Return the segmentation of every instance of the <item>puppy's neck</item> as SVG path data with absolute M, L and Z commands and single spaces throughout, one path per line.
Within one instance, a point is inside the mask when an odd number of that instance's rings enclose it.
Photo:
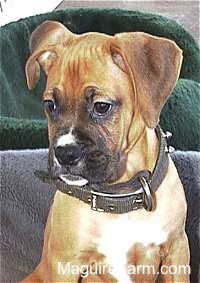
M 159 147 L 159 141 L 154 129 L 150 129 L 146 127 L 137 142 L 128 154 L 127 157 L 126 170 L 124 174 L 120 179 L 120 182 L 124 182 L 129 180 L 130 179 L 140 171 L 144 170 L 148 170 L 152 172 L 155 166 L 158 155 Z

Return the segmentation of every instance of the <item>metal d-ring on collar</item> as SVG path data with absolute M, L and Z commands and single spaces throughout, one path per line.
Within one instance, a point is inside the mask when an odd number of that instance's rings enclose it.
M 156 163 L 153 172 L 145 171 L 140 171 L 132 178 L 127 182 L 110 185 L 106 184 L 87 184 L 81 187 L 68 185 L 59 179 L 52 179 L 48 172 L 40 171 L 36 171 L 35 174 L 43 181 L 52 185 L 62 192 L 78 199 L 90 205 L 92 210 L 117 214 L 124 213 L 144 208 L 148 211 L 152 211 L 153 207 L 153 195 L 156 191 L 166 176 L 169 162 L 169 154 L 171 151 L 167 146 L 166 138 L 167 139 L 172 136 L 168 131 L 165 135 L 159 126 L 157 126 L 156 131 L 160 146 Z
M 153 207 L 153 199 L 150 188 L 148 184 L 148 183 L 144 177 L 141 177 L 140 180 L 142 187 L 142 188 L 144 192 L 144 208 L 148 211 L 152 211 Z

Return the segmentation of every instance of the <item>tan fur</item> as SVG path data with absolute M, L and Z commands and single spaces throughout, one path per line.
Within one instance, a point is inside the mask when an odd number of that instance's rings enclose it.
M 122 151 L 126 157 L 126 165 L 123 173 L 116 182 L 126 181 L 135 175 L 140 170 L 152 170 L 155 165 L 158 153 L 158 141 L 154 130 L 160 112 L 178 77 L 182 58 L 180 49 L 172 42 L 166 39 L 161 39 L 142 33 L 134 33 L 120 34 L 115 37 L 94 33 L 75 35 L 59 24 L 50 22 L 46 22 L 34 32 L 32 39 L 35 47 L 26 67 L 26 71 L 29 88 L 33 88 L 38 78 L 38 60 L 47 73 L 47 85 L 44 94 L 45 98 L 51 97 L 51 89 L 55 86 L 59 88 L 63 105 L 68 105 L 68 109 L 63 116 L 59 126 L 65 123 L 76 123 L 84 126 L 84 117 L 79 116 L 74 109 L 81 103 L 82 96 L 85 88 L 91 84 L 101 86 L 101 95 L 112 97 L 120 96 L 123 104 L 120 112 L 100 130 L 106 139 L 110 148 Z M 135 282 L 182 282 L 189 282 L 189 274 L 161 275 L 157 274 L 161 265 L 189 265 L 189 252 L 187 238 L 185 232 L 186 204 L 183 189 L 174 164 L 170 158 L 169 167 L 165 178 L 155 195 L 156 207 L 152 213 L 143 209 L 119 215 L 95 212 L 86 204 L 57 190 L 48 218 L 45 231 L 44 246 L 41 261 L 35 271 L 22 282 L 118 282 L 122 283 Z M 114 269 L 113 274 L 104 274 L 90 275 L 80 281 L 80 275 L 58 275 L 58 262 L 67 263 L 78 266 L 100 264 L 111 265 Z M 151 265 L 155 267 L 156 274 L 140 274 L 128 276 L 127 265 Z M 49 139 L 53 138 L 57 127 L 49 122 Z M 49 51 L 54 55 L 41 57 L 43 53 Z M 44 28 L 48 31 L 48 38 L 45 37 Z M 39 37 L 40 43 L 35 43 Z

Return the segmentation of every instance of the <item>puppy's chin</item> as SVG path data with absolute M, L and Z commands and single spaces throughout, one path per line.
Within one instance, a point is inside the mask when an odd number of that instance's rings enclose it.
M 95 171 L 88 173 L 87 171 L 77 172 L 77 170 L 65 170 L 67 169 L 60 166 L 55 166 L 50 169 L 50 175 L 51 175 L 53 179 L 59 179 L 61 180 L 68 185 L 75 186 L 84 186 L 88 184 L 107 184 L 116 182 L 121 176 L 121 172 L 119 168 L 113 167 L 114 168 L 109 167 L 109 173 L 108 171 L 96 172 Z
M 59 163 L 53 154 L 49 154 L 49 162 L 48 166 L 49 172 L 53 179 L 60 179 L 68 185 L 81 186 L 88 184 L 100 184 L 102 183 L 107 184 L 117 182 L 121 177 L 124 173 L 126 166 L 126 159 L 123 155 L 119 154 L 108 155 L 105 163 L 101 164 L 98 160 L 93 159 L 92 162 L 87 162 L 87 159 L 79 162 L 78 166 L 64 166 Z
M 108 170 L 93 170 L 89 172 L 86 171 L 85 173 L 83 170 L 83 174 L 80 175 L 87 180 L 88 180 L 88 183 L 95 184 L 108 184 L 117 182 L 122 176 L 124 173 L 124 167 L 122 166 L 117 166 L 120 164 L 112 164 L 112 167 L 110 164 L 106 169 Z

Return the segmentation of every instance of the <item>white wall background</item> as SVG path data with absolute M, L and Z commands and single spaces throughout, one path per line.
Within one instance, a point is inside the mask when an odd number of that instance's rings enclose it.
M 10 22 L 18 20 L 22 18 L 42 13 L 49 12 L 53 10 L 60 4 L 61 0 L 0 0 L 0 26 L 2 26 Z

